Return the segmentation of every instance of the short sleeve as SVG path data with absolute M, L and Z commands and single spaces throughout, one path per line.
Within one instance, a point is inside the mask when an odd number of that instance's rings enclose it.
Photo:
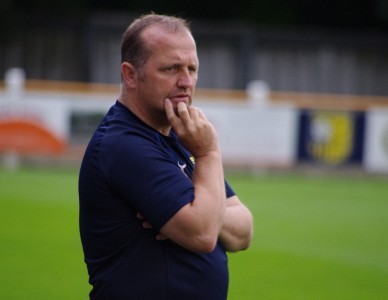
M 190 202 L 194 200 L 194 188 L 192 182 L 180 169 L 176 163 L 162 146 L 150 140 L 134 135 L 130 135 L 118 142 L 116 147 L 106 145 L 102 145 L 102 151 L 110 149 L 111 153 L 106 153 L 102 156 L 107 158 L 104 163 L 104 167 L 108 181 L 116 193 L 137 211 L 141 213 L 152 225 L 157 231 L 181 208 Z

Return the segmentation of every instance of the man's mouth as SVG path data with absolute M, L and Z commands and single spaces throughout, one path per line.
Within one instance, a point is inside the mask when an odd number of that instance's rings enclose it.
M 185 94 L 179 94 L 181 95 L 172 96 L 174 97 L 169 97 L 169 99 L 173 102 L 171 103 L 175 103 L 175 104 L 179 102 L 188 102 L 189 100 L 189 95 Z

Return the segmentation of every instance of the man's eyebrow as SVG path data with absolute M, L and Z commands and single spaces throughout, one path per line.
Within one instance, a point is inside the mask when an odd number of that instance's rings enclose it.
M 171 63 L 165 63 L 162 68 L 169 67 L 178 67 L 180 68 L 186 66 L 186 63 L 177 62 L 173 62 Z M 194 62 L 192 63 L 187 64 L 188 67 L 193 67 L 198 68 L 198 64 Z

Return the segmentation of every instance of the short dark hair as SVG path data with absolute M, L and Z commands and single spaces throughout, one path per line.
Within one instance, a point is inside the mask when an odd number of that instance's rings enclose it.
M 151 54 L 151 50 L 146 48 L 145 44 L 141 37 L 142 31 L 149 26 L 156 25 L 161 27 L 168 32 L 176 32 L 182 30 L 186 30 L 192 33 L 188 21 L 178 17 L 162 15 L 152 13 L 150 14 L 144 15 L 136 19 L 131 23 L 123 34 L 121 46 L 121 62 L 127 62 L 133 65 L 137 69 L 141 69 Z

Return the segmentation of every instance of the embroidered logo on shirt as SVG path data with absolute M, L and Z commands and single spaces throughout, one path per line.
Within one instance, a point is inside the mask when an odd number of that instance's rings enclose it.
M 186 168 L 186 164 L 184 163 L 181 164 L 180 161 L 177 161 L 177 164 L 178 166 L 184 174 L 186 174 L 184 170 Z

